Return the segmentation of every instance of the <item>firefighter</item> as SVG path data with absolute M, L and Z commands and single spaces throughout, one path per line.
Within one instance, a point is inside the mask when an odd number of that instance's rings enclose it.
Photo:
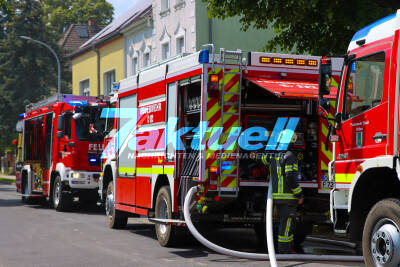
M 278 253 L 285 254 L 294 253 L 293 246 L 296 209 L 297 211 L 297 205 L 302 205 L 304 200 L 302 190 L 298 182 L 298 167 L 297 158 L 294 152 L 292 152 L 292 144 L 297 140 L 295 132 L 286 152 L 271 154 L 264 154 L 261 159 L 262 163 L 269 167 L 270 177 L 270 184 L 272 184 L 273 197 L 279 216 L 278 247 Z

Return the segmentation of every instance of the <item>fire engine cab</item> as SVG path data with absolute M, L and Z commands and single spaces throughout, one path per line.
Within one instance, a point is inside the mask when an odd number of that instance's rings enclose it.
M 399 134 L 399 89 L 400 47 L 399 43 L 400 19 L 400 9 L 397 13 L 377 21 L 357 32 L 352 39 L 348 48 L 348 54 L 344 56 L 345 62 L 340 81 L 335 112 L 335 124 L 330 135 L 334 145 L 332 161 L 329 165 L 329 176 L 333 186 L 331 193 L 331 214 L 335 232 L 342 235 L 348 234 L 353 240 L 362 241 L 363 254 L 367 266 L 398 266 L 400 262 L 400 189 Z M 329 94 L 330 58 L 325 58 L 321 68 L 321 77 L 320 92 L 321 96 Z
M 98 183 L 101 169 L 100 155 L 103 149 L 104 120 L 100 118 L 101 110 L 108 105 L 103 100 L 93 97 L 66 95 L 56 95 L 37 103 L 28 105 L 25 113 L 20 115 L 16 128 L 18 133 L 18 148 L 16 168 L 16 182 L 17 190 L 21 195 L 23 201 L 29 202 L 35 198 L 49 198 L 49 204 L 59 211 L 68 210 L 71 206 L 74 197 L 78 195 L 80 202 L 87 202 L 96 203 Z
M 299 161 L 300 174 L 299 179 L 307 197 L 306 202 L 311 214 L 325 212 L 329 209 L 329 195 L 328 166 L 333 150 L 324 144 L 328 133 L 328 123 L 317 115 L 319 57 L 253 52 L 249 53 L 246 65 L 241 51 L 222 50 L 217 56 L 212 49 L 180 57 L 143 70 L 139 74 L 120 81 L 119 89 L 114 98 L 116 109 L 110 112 L 116 115 L 107 117 L 114 126 L 114 137 L 105 148 L 103 170 L 99 185 L 100 198 L 104 201 L 109 228 L 125 227 L 128 216 L 143 215 L 156 223 L 155 229 L 160 245 L 170 246 L 175 240 L 175 226 L 183 224 L 183 204 L 188 188 L 197 184 L 202 185 L 202 191 L 196 198 L 197 202 L 193 204 L 193 219 L 199 222 L 218 222 L 228 224 L 253 225 L 260 238 L 265 227 L 265 204 L 269 173 L 267 168 L 261 164 L 261 155 L 265 152 L 278 152 L 287 149 L 289 141 L 296 137 L 294 148 Z M 335 103 L 336 91 L 327 96 L 333 107 Z M 332 76 L 337 79 L 341 67 L 339 63 Z M 327 221 L 323 215 L 320 220 Z

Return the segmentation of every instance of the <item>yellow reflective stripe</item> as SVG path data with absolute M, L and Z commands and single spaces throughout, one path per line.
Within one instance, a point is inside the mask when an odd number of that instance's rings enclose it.
M 133 167 L 119 167 L 118 170 L 119 173 L 135 173 L 135 168 Z
M 168 174 L 173 175 L 174 173 L 174 168 L 164 168 L 164 174 Z
M 286 227 L 284 235 L 286 237 L 288 237 L 288 234 L 290 227 L 291 218 L 288 218 L 286 223 Z
M 353 179 L 355 174 L 353 173 L 335 173 L 335 181 L 339 183 L 351 183 Z
M 292 190 L 293 194 L 298 194 L 303 191 L 302 190 L 302 189 L 299 185 L 297 188 L 293 189 Z
M 264 154 L 261 159 L 262 163 L 265 165 L 269 165 L 268 161 L 267 160 L 267 156 L 268 155 Z
M 293 240 L 293 235 L 287 236 L 289 237 L 281 236 L 278 235 L 278 242 L 292 242 Z

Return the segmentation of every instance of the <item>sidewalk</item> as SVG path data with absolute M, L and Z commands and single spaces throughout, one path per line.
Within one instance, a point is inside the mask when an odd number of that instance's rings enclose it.
M 16 177 L 15 179 L 15 175 L 8 175 L 0 173 L 0 181 L 2 181 L 10 183 L 15 183 Z

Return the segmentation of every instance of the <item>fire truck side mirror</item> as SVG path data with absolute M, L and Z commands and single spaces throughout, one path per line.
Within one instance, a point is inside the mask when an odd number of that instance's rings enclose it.
M 332 70 L 331 59 L 326 57 L 321 58 L 321 62 L 319 70 L 319 96 L 321 97 L 325 95 L 329 95 L 330 93 Z
M 64 132 L 62 131 L 57 131 L 57 138 L 62 138 L 64 136 Z
M 63 131 L 64 129 L 64 117 L 65 116 L 61 115 L 58 117 L 57 124 L 57 130 L 59 131 Z

